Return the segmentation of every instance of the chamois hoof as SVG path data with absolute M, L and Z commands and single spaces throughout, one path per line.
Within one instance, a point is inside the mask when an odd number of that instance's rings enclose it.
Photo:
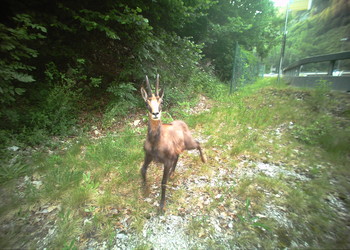
M 158 214 L 160 215 L 164 215 L 165 211 L 164 206 L 162 207 L 161 205 L 158 209 Z
M 175 177 L 175 171 L 171 171 L 169 175 L 170 179 L 176 178 Z

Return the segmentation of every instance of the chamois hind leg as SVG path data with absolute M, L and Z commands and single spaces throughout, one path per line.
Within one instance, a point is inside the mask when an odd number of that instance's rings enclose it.
M 206 162 L 206 158 L 200 146 L 200 143 L 192 138 L 193 137 L 187 137 L 187 139 L 185 141 L 185 145 L 187 150 L 198 149 L 199 151 L 202 162 L 204 163 Z
M 165 204 L 165 199 L 166 187 L 168 179 L 171 169 L 171 168 L 174 164 L 174 161 L 176 160 L 169 161 L 165 162 L 164 165 L 163 177 L 161 185 L 161 194 L 160 209 L 159 207 L 160 213 L 163 213 Z
M 179 155 L 177 155 L 176 160 L 175 160 L 173 165 L 172 166 L 170 170 L 170 172 L 169 176 L 172 177 L 174 174 L 176 166 L 178 161 Z

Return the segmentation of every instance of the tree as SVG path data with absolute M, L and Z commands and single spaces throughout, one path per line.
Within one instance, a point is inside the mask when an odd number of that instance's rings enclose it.
M 199 43 L 204 43 L 203 51 L 206 59 L 210 61 L 214 66 L 218 75 L 224 80 L 230 79 L 233 60 L 233 54 L 235 43 L 237 42 L 248 51 L 256 51 L 259 56 L 263 58 L 267 56 L 267 53 L 277 42 L 279 28 L 278 24 L 282 21 L 276 16 L 276 12 L 272 4 L 269 0 L 230 1 L 226 0 L 220 0 L 209 9 L 207 15 L 202 16 L 192 23 L 187 25 L 185 32 L 187 36 L 195 29 L 194 40 Z
M 79 107 L 86 107 L 88 103 L 103 99 L 103 109 L 111 112 L 111 117 L 124 112 L 137 104 L 137 98 L 133 98 L 143 81 L 146 74 L 151 78 L 159 72 L 162 76 L 162 81 L 166 82 L 169 104 L 188 98 L 191 91 L 203 87 L 203 81 L 195 83 L 189 79 L 198 79 L 199 66 L 203 57 L 215 67 L 215 73 L 225 80 L 230 78 L 233 59 L 232 51 L 237 40 L 243 48 L 248 58 L 252 58 L 253 51 L 263 57 L 275 40 L 274 10 L 269 0 L 239 0 L 235 1 L 221 0 L 216 1 L 206 0 L 106 0 L 102 1 L 82 0 L 73 1 L 61 0 L 56 1 L 44 0 L 5 0 L 5 11 L 1 17 L 2 22 L 0 28 L 1 35 L 5 38 L 0 49 L 2 56 L 0 77 L 3 79 L 0 86 L 1 101 L 9 104 L 0 111 L 2 119 L 0 129 L 6 127 L 16 128 L 16 132 L 26 131 L 30 134 L 30 129 L 38 129 L 41 133 L 58 134 L 68 131 L 67 127 L 73 123 Z
M 17 14 L 13 19 L 13 27 L 8 27 L 1 23 L 0 24 L 0 37 L 1 35 L 0 52 L 1 56 L 0 63 L 0 102 L 3 104 L 8 104 L 15 101 L 15 97 L 24 93 L 26 88 L 25 84 L 30 83 L 35 81 L 32 72 L 35 68 L 30 62 L 32 58 L 36 58 L 38 55 L 38 50 L 31 48 L 28 42 L 40 39 L 45 38 L 46 29 L 43 26 L 33 23 L 30 16 L 25 14 Z
M 292 12 L 290 16 L 290 20 L 288 24 L 288 31 L 285 56 L 283 67 L 285 67 L 303 58 L 330 53 L 334 53 L 350 49 L 349 44 L 341 40 L 342 38 L 346 38 L 350 32 L 350 5 L 348 0 L 335 0 L 331 1 L 327 0 L 314 0 L 311 10 L 307 11 Z M 267 64 L 278 65 L 278 59 L 271 54 L 267 60 Z M 280 47 L 279 47 L 273 50 L 280 50 Z

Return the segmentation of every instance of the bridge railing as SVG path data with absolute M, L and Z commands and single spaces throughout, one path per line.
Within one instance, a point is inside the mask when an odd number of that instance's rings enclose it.
M 302 87 L 312 87 L 321 80 L 325 80 L 332 83 L 332 88 L 336 90 L 345 91 L 350 91 L 350 63 L 348 62 L 350 58 L 350 51 L 349 51 L 325 55 L 316 56 L 303 59 L 283 69 L 284 79 L 292 85 Z M 321 64 L 322 63 L 324 68 L 320 71 L 309 70 L 305 72 L 302 70 L 313 64 Z M 343 61 L 343 65 L 348 64 L 345 70 L 340 70 L 340 66 Z

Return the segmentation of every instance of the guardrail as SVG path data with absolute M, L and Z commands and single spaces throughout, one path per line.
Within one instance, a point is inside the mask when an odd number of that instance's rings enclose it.
M 326 80 L 332 83 L 332 88 L 335 90 L 345 91 L 350 92 L 350 69 L 347 71 L 339 71 L 335 70 L 335 66 L 337 61 L 345 60 L 350 58 L 350 51 L 345 52 L 325 55 L 316 56 L 308 58 L 303 59 L 283 69 L 284 79 L 289 83 L 294 86 L 303 87 L 313 87 L 318 81 L 322 80 Z M 301 72 L 303 66 L 308 64 L 315 63 L 320 63 L 323 62 L 329 62 L 328 68 L 327 72 L 309 72 L 305 73 Z

